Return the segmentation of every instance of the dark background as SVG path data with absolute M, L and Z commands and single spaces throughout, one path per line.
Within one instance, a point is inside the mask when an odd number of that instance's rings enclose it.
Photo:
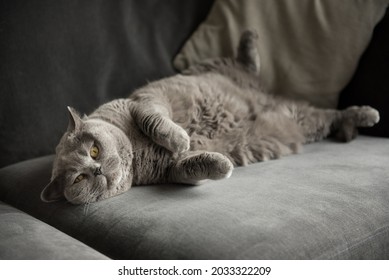
M 339 99 L 339 108 L 344 108 L 353 105 L 369 105 L 377 109 L 380 113 L 380 122 L 372 128 L 359 129 L 364 134 L 376 136 L 389 137 L 389 10 L 387 9 L 385 16 L 381 22 L 376 27 L 374 31 L 372 40 L 360 60 L 358 68 L 349 84 L 345 88 L 342 92 Z
M 126 97 L 136 88 L 150 81 L 173 74 L 172 59 L 189 36 L 206 16 L 213 1 L 183 0 L 112 1 L 96 0 L 91 1 L 59 0 L 28 0 L 10 1 L 6 0 L 0 3 L 0 167 L 26 159 L 52 153 L 67 125 L 67 113 L 66 106 L 71 105 L 83 113 L 89 113 L 99 105 L 114 98 Z

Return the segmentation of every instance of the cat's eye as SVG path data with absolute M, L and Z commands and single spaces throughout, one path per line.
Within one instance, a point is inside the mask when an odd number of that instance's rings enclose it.
M 97 146 L 95 146 L 95 145 L 91 147 L 90 152 L 90 156 L 94 159 L 96 159 L 97 158 L 99 154 L 99 150 Z
M 74 184 L 78 183 L 84 179 L 85 179 L 85 175 L 81 174 L 79 175 L 78 175 L 74 181 Z

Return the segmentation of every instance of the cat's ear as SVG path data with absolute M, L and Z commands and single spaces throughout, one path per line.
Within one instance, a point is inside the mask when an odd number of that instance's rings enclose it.
M 257 49 L 257 43 L 258 35 L 255 31 L 247 30 L 242 33 L 238 47 L 237 56 L 237 61 L 241 63 L 248 71 L 254 74 L 259 75 L 260 69 L 260 62 L 259 53 Z
M 69 106 L 67 108 L 69 112 L 69 120 L 68 129 L 66 129 L 70 132 L 71 131 L 79 131 L 82 124 L 82 120 L 80 116 L 77 111 L 73 108 Z
M 64 186 L 63 181 L 61 176 L 57 176 L 47 185 L 46 186 L 41 193 L 41 200 L 45 202 L 53 202 L 61 200 L 64 198 Z

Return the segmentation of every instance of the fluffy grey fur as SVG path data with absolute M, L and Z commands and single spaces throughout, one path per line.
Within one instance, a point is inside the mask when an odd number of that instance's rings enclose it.
M 138 90 L 127 99 L 120 99 L 104 104 L 89 116 L 80 117 L 73 108 L 69 108 L 70 116 L 69 128 L 57 146 L 51 181 L 42 192 L 41 198 L 45 201 L 54 201 L 64 197 L 73 204 L 88 203 L 117 195 L 126 191 L 133 185 L 164 183 L 168 182 L 190 184 L 196 184 L 207 179 L 217 180 L 230 177 L 233 167 L 276 158 L 298 152 L 302 144 L 320 140 L 332 134 L 342 141 L 349 141 L 356 136 L 356 128 L 372 126 L 379 121 L 379 115 L 376 110 L 368 106 L 348 108 L 342 111 L 330 109 L 318 109 L 303 103 L 279 98 L 263 92 L 259 80 L 259 58 L 255 45 L 256 35 L 248 30 L 241 38 L 236 59 L 226 58 L 210 60 L 190 68 L 182 75 L 178 75 L 152 83 Z

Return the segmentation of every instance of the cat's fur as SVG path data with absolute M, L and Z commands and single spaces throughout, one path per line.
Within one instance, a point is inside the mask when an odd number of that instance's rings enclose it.
M 57 146 L 51 181 L 42 192 L 41 198 L 45 201 L 54 201 L 64 197 L 73 204 L 89 203 L 126 192 L 132 185 L 163 183 L 169 182 L 195 184 L 207 179 L 220 179 L 227 178 L 232 174 L 233 167 L 276 158 L 297 152 L 302 144 L 320 140 L 331 134 L 344 141 L 349 141 L 356 136 L 356 128 L 372 126 L 379 121 L 379 115 L 376 110 L 368 106 L 348 108 L 342 111 L 330 109 L 318 109 L 303 103 L 287 100 L 263 93 L 259 79 L 259 58 L 255 45 L 256 35 L 248 30 L 242 35 L 236 59 L 226 58 L 210 60 L 189 68 L 184 75 L 178 75 L 152 83 L 138 90 L 128 99 L 120 99 L 104 104 L 89 116 L 80 117 L 73 109 L 69 108 L 70 120 L 68 129 Z M 98 146 L 99 156 L 94 159 L 89 154 L 92 146 Z M 80 174 L 84 174 L 83 180 L 75 183 L 75 178 Z

